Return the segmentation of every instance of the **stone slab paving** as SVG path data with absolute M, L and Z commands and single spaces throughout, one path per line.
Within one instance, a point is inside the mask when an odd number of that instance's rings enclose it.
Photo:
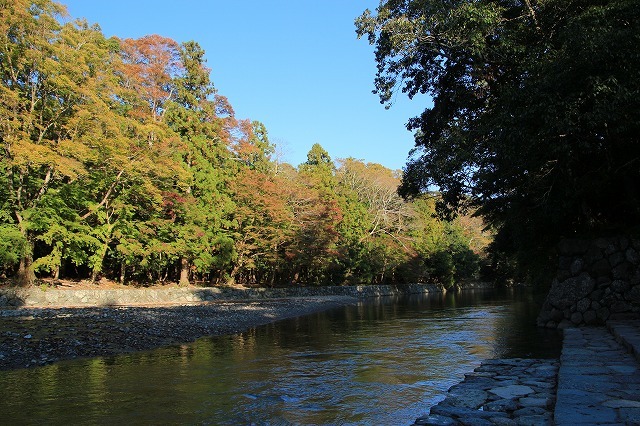
M 474 372 L 466 375 L 464 381 L 450 388 L 446 398 L 431 409 L 429 415 L 418 418 L 413 425 L 497 425 L 501 426 L 522 425 L 551 425 L 558 368 L 558 361 L 551 359 L 501 359 L 484 361 Z
M 555 425 L 640 425 L 640 371 L 638 361 L 614 337 L 604 326 L 592 328 L 569 328 L 564 330 L 564 337 L 560 368 L 558 374 L 558 385 L 554 416 Z M 638 331 L 623 330 L 631 336 L 639 336 Z

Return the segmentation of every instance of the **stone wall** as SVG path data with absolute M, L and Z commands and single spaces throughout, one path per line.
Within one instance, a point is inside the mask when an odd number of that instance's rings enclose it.
M 235 300 L 319 296 L 331 296 L 340 295 L 356 297 L 368 297 L 443 292 L 441 287 L 429 284 L 412 284 L 400 286 L 385 286 L 381 285 L 317 287 L 267 288 L 242 289 L 227 287 L 195 288 L 142 288 L 65 290 L 49 288 L 35 288 L 22 289 L 18 288 L 0 289 L 0 306 L 27 306 L 50 307 L 75 306 L 79 307 L 90 306 L 125 306 L 175 304 L 189 304 L 220 300 Z
M 615 237 L 590 240 L 563 240 L 558 247 L 559 264 L 557 273 L 538 319 L 538 325 L 553 328 L 558 327 L 562 328 L 574 325 L 599 325 L 610 319 L 637 318 L 640 312 L 640 241 L 623 237 Z
M 491 290 L 496 288 L 496 284 L 492 282 L 483 282 L 477 281 L 475 282 L 467 282 L 455 284 L 453 288 L 457 291 L 472 290 Z

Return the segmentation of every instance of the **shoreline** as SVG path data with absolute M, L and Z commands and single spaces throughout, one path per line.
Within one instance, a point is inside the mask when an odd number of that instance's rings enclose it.
M 194 304 L 173 305 L 64 307 L 0 307 L 0 371 L 41 366 L 64 360 L 88 357 L 110 356 L 132 352 L 156 349 L 165 346 L 189 343 L 203 337 L 236 334 L 258 326 L 282 320 L 316 313 L 358 303 L 361 299 L 351 296 L 336 295 L 332 296 L 311 296 L 253 300 L 224 300 Z

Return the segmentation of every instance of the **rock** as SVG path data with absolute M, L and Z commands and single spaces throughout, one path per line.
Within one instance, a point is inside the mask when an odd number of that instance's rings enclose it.
M 621 301 L 614 301 L 610 306 L 610 308 L 611 312 L 616 313 L 628 312 L 631 311 L 631 304 L 630 306 L 627 302 Z
M 547 398 L 528 397 L 524 397 L 519 399 L 519 403 L 520 402 L 524 408 L 529 407 L 535 407 L 546 408 L 552 406 L 552 400 Z
M 583 313 L 589 308 L 591 304 L 591 300 L 588 298 L 584 298 L 579 301 L 578 302 L 576 307 L 578 312 Z
M 625 294 L 625 299 L 631 302 L 636 304 L 640 303 L 640 286 L 636 286 L 632 288 Z
M 598 319 L 605 321 L 609 318 L 610 314 L 610 312 L 608 308 L 606 307 L 602 307 L 596 311 Z
M 448 396 L 443 403 L 449 405 L 460 407 L 471 408 L 476 409 L 482 406 L 488 396 L 487 392 L 482 390 L 474 389 L 465 389 L 460 392 L 457 392 L 452 395 Z
M 593 246 L 592 245 L 584 256 L 584 260 L 586 261 L 588 265 L 592 265 L 596 262 L 604 257 L 602 250 L 597 247 Z
M 626 425 L 640 425 L 640 410 L 636 408 L 620 408 L 618 410 L 619 416 L 619 420 Z
M 576 312 L 571 315 L 571 322 L 576 325 L 578 325 L 582 323 L 583 321 L 583 317 L 581 313 L 580 312 Z
M 615 252 L 608 257 L 609 262 L 612 267 L 614 267 L 622 263 L 625 259 L 625 254 L 624 254 L 620 252 Z
M 629 263 L 630 262 L 625 261 L 612 269 L 612 275 L 614 279 L 627 280 L 633 275 L 633 264 Z
M 574 324 L 570 321 L 566 319 L 563 319 L 557 326 L 558 329 L 564 329 L 574 327 Z
M 587 296 L 593 291 L 595 284 L 595 280 L 585 272 L 576 277 L 567 279 L 563 282 L 553 286 L 549 292 L 548 299 L 552 305 L 560 309 L 564 309 L 568 308 L 581 299 Z
M 608 238 L 608 243 L 604 251 L 605 254 L 607 255 L 611 255 L 617 251 L 618 251 L 618 248 L 616 246 L 616 240 L 612 238 L 610 238 L 609 240 Z
M 537 318 L 537 322 L 538 326 L 543 326 L 547 323 L 552 320 L 553 316 L 553 311 L 542 309 Z M 558 310 L 553 309 L 556 311 Z
M 578 275 L 582 272 L 585 265 L 585 264 L 582 258 L 576 258 L 571 264 L 570 269 L 569 269 L 572 276 L 574 276 Z
M 610 286 L 613 292 L 622 293 L 628 290 L 630 286 L 628 282 L 627 281 L 619 280 L 614 280 L 611 284 Z
M 465 426 L 494 426 L 494 424 L 491 420 L 483 418 L 464 418 L 466 419 L 462 419 L 462 424 Z
M 494 388 L 489 390 L 489 392 L 497 395 L 503 398 L 516 398 L 530 394 L 534 392 L 534 391 L 531 387 L 522 385 L 511 385 L 509 386 L 500 387 Z
M 602 259 L 597 261 L 591 266 L 590 270 L 594 277 L 598 278 L 602 278 L 610 276 L 611 272 L 611 267 L 607 259 Z
M 631 241 L 626 237 L 620 237 L 618 240 L 620 250 L 624 252 L 629 246 L 631 243 Z
M 516 410 L 520 408 L 519 402 L 512 398 L 503 398 L 488 403 L 483 407 L 485 411 L 511 412 Z
M 640 256 L 638 253 L 634 248 L 631 247 L 626 250 L 625 255 L 625 259 L 629 262 L 635 265 L 639 265 L 640 263 Z
M 435 426 L 454 426 L 459 423 L 448 417 L 437 415 L 430 415 L 428 416 L 424 416 L 419 418 L 415 421 L 414 425 Z
M 550 414 L 541 414 L 543 415 L 538 415 L 522 416 L 517 419 L 516 424 L 518 426 L 534 426 L 551 425 L 553 424 L 552 419 Z
M 489 420 L 496 426 L 515 426 L 516 424 L 515 420 L 509 418 L 501 417 L 497 417 L 495 418 L 490 418 Z
M 583 319 L 586 325 L 593 325 L 597 323 L 598 319 L 596 311 L 592 310 L 587 310 L 583 315 Z
M 477 418 L 486 418 L 494 417 L 497 415 L 502 415 L 506 416 L 506 413 L 487 412 L 482 410 L 438 404 L 431 408 L 431 415 L 438 415 L 455 419 L 464 419 L 465 423 L 468 419 Z
M 527 416 L 533 416 L 542 415 L 546 413 L 546 409 L 539 407 L 525 407 L 521 409 L 514 412 L 514 416 L 520 417 Z
M 613 408 L 640 408 L 640 401 L 629 400 L 623 399 L 614 399 L 616 400 L 611 400 L 605 401 L 602 405 L 606 407 Z

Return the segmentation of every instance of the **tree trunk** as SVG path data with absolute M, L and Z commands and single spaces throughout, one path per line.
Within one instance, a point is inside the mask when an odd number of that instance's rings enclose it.
M 94 283 L 97 281 L 98 275 L 102 270 L 103 262 L 107 252 L 110 241 L 108 238 L 103 244 L 101 248 L 99 253 L 97 253 L 98 259 L 94 265 L 93 265 L 91 277 L 91 282 Z M 109 231 L 110 233 L 113 227 L 110 227 Z
M 32 250 L 28 249 L 28 252 L 23 255 L 20 262 L 17 274 L 17 282 L 19 286 L 27 286 L 32 285 L 35 281 L 35 274 L 33 270 L 33 261 Z
M 21 232 L 26 242 L 22 255 L 17 273 L 16 279 L 18 286 L 27 286 L 32 285 L 35 281 L 35 274 L 33 268 L 33 244 L 29 237 L 22 215 L 19 211 L 15 211 L 14 213 L 18 223 Z
M 180 267 L 180 272 L 179 285 L 189 285 L 189 264 L 187 259 L 183 257 L 180 261 L 181 269 Z

